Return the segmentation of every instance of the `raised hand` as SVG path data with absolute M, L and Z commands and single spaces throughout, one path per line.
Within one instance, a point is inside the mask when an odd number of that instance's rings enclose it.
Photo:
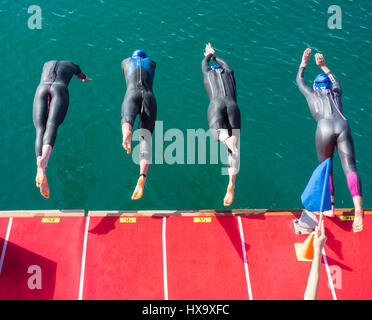
M 206 56 L 211 53 L 213 56 L 215 52 L 215 51 L 212 47 L 210 43 L 206 44 L 204 55 Z
M 314 251 L 317 251 L 315 252 L 320 253 L 327 239 L 326 234 L 325 236 L 324 220 L 322 219 L 320 219 L 319 224 L 315 229 L 314 239 L 313 241 Z
M 325 60 L 322 54 L 318 53 L 316 53 L 315 56 L 315 61 L 318 66 L 321 67 L 325 66 Z
M 301 67 L 306 67 L 311 55 L 311 50 L 310 48 L 306 48 L 304 52 L 302 58 Z

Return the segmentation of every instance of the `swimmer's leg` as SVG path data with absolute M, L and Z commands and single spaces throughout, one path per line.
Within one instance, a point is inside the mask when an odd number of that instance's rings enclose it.
M 54 84 L 51 89 L 51 99 L 49 113 L 47 121 L 45 133 L 43 139 L 43 153 L 42 158 L 43 166 L 46 167 L 47 165 L 51 150 L 55 143 L 57 135 L 58 128 L 63 122 L 67 113 L 69 102 L 69 97 L 67 89 L 65 86 L 58 85 Z M 44 153 L 44 146 L 47 146 Z
M 237 147 L 237 153 L 232 153 L 228 148 L 228 166 L 229 182 L 224 200 L 224 205 L 227 206 L 231 205 L 233 201 L 234 197 L 235 184 L 236 176 L 239 170 L 240 161 L 240 157 L 239 152 Z M 240 135 L 240 129 L 232 129 L 232 131 L 230 127 L 229 133 L 231 137 L 235 139 L 238 143 Z
M 58 127 L 62 124 L 64 120 L 67 113 L 69 102 L 69 97 L 67 87 L 54 84 L 51 89 L 51 98 L 49 112 L 47 121 L 46 128 L 43 139 L 42 156 L 41 154 L 40 165 L 41 169 L 44 170 L 44 176 L 43 180 L 40 185 L 40 192 L 44 197 L 49 198 L 49 188 L 45 174 L 49 159 L 56 140 Z
M 130 154 L 131 150 L 131 146 L 132 130 L 132 125 L 128 122 L 126 122 L 122 124 L 122 131 L 123 139 L 122 144 L 123 148 L 127 151 L 127 154 Z
M 143 100 L 142 111 L 140 115 L 140 176 L 137 182 L 136 187 L 132 195 L 132 200 L 137 200 L 141 198 L 143 194 L 147 174 L 149 166 L 152 156 L 152 133 L 154 129 L 156 119 L 157 107 L 156 101 L 154 95 L 151 93 L 146 93 Z
M 230 150 L 236 155 L 238 156 L 238 152 L 237 145 L 240 134 L 241 125 L 241 121 L 240 110 L 237 105 L 234 101 L 229 101 L 227 104 L 227 127 L 229 131 L 230 138 L 223 137 L 222 139 L 225 138 L 225 143 Z M 233 131 L 232 133 L 230 132 Z
M 224 206 L 228 206 L 232 204 L 234 197 L 235 182 L 236 176 L 238 169 L 239 152 L 237 147 L 238 143 L 239 134 L 233 134 L 231 129 L 232 129 L 228 121 L 227 110 L 225 102 L 217 99 L 213 99 L 210 103 L 208 110 L 208 121 L 211 133 L 215 140 L 222 142 L 225 144 L 228 150 L 228 158 L 229 166 L 228 170 L 229 176 L 229 182 L 226 194 L 224 200 Z
M 332 176 L 332 171 L 333 157 L 334 151 L 336 144 L 336 136 L 334 133 L 332 122 L 328 121 L 320 121 L 318 124 L 315 137 L 317 154 L 318 159 L 319 164 L 328 158 L 332 159 L 331 169 L 330 173 L 331 193 L 332 209 L 324 212 L 324 215 L 331 217 L 335 217 L 334 208 L 334 188 Z
M 227 129 L 223 118 L 221 118 L 216 120 L 211 124 L 210 125 L 210 129 L 211 133 L 215 140 L 219 141 L 225 144 L 228 149 L 236 155 L 238 155 L 237 143 L 238 141 L 236 137 L 230 134 L 229 133 L 229 129 Z
M 356 165 L 354 143 L 351 134 L 350 129 L 349 129 L 342 132 L 339 136 L 337 140 L 337 147 L 339 156 L 351 195 L 352 197 L 355 210 L 354 211 L 355 217 L 354 215 L 353 230 L 355 232 L 359 232 L 363 230 L 363 220 L 364 212 L 362 204 L 362 187 L 361 180 L 357 172 Z
M 152 154 L 152 148 L 151 139 L 152 135 L 151 131 L 143 128 L 141 128 L 140 131 L 140 176 L 137 182 L 137 184 L 131 198 L 133 200 L 137 200 L 141 198 L 143 194 L 144 190 L 144 186 L 146 181 L 147 174 L 151 160 Z
M 228 170 L 229 178 L 229 182 L 224 200 L 224 206 L 230 206 L 232 203 L 234 199 L 235 182 L 237 173 L 238 173 L 239 167 L 239 155 L 236 155 L 232 153 L 232 152 L 228 150 L 228 162 L 229 166 Z
M 146 182 L 146 178 L 149 165 L 149 162 L 144 161 L 140 161 L 140 176 L 137 182 L 137 184 L 131 198 L 133 200 L 137 200 L 141 198 L 143 194 L 145 182 Z
M 48 85 L 39 85 L 35 94 L 33 105 L 33 122 L 36 130 L 35 149 L 36 161 L 37 165 L 36 186 L 39 188 L 44 175 L 44 172 L 41 167 L 42 148 L 43 142 L 43 137 L 45 132 L 48 115 Z
M 126 150 L 127 154 L 130 154 L 131 150 L 132 129 L 135 119 L 137 115 L 140 111 L 141 103 L 141 95 L 139 92 L 131 91 L 127 91 L 124 98 L 121 109 L 122 118 L 121 122 L 123 139 L 122 144 L 124 149 Z
M 232 135 L 229 135 L 228 130 L 226 129 L 219 129 L 218 132 L 218 139 L 219 141 L 224 143 L 226 146 L 233 154 L 238 155 L 238 150 L 237 145 L 238 141 L 236 137 Z

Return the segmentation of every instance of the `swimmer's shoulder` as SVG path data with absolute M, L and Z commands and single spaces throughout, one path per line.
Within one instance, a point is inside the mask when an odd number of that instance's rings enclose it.
M 43 66 L 44 67 L 51 65 L 57 62 L 57 60 L 48 60 L 50 61 L 46 61 Z

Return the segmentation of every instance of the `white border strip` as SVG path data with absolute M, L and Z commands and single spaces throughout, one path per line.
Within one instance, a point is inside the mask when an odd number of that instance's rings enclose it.
M 167 266 L 166 247 L 166 218 L 164 215 L 163 219 L 162 230 L 162 239 L 163 257 L 163 270 L 164 288 L 164 300 L 168 300 L 168 293 L 167 274 Z
M 79 293 L 78 300 L 82 300 L 83 296 L 83 288 L 84 282 L 85 266 L 86 254 L 87 242 L 88 230 L 90 219 L 89 215 L 87 218 L 86 216 L 86 221 L 83 246 L 82 254 L 82 258 L 81 269 L 80 278 Z
M 246 281 L 248 292 L 249 300 L 253 300 L 251 286 L 247 260 L 245 247 L 245 243 L 243 230 L 242 225 L 241 218 L 242 217 L 238 216 L 238 220 L 240 235 L 241 241 L 242 251 L 244 262 L 244 267 L 246 279 Z
M 3 264 L 5 258 L 5 254 L 9 238 L 13 218 L 11 217 L 10 216 L 8 223 L 6 235 L 5 240 L 4 242 L 2 251 L 0 261 L 0 275 L 1 275 Z
M 332 293 L 333 299 L 333 300 L 337 300 L 337 296 L 336 295 L 334 286 L 332 278 L 330 272 L 329 266 L 327 261 L 326 254 L 324 248 L 322 250 L 322 254 L 326 270 L 328 278 L 329 287 Z

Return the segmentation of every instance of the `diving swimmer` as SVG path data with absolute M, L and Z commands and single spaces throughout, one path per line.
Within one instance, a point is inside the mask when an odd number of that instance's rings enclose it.
M 40 190 L 41 194 L 46 198 L 49 198 L 50 194 L 47 178 L 45 172 L 48 162 L 51 153 L 57 136 L 57 129 L 63 122 L 67 112 L 69 104 L 69 98 L 68 85 L 73 75 L 75 75 L 84 82 L 92 80 L 84 75 L 78 65 L 70 61 L 60 61 L 54 60 L 44 63 L 40 82 L 36 90 L 33 105 L 33 121 L 36 131 L 35 149 L 37 166 L 36 185 Z
M 336 147 L 353 201 L 355 209 L 355 213 L 353 225 L 353 231 L 356 232 L 362 231 L 363 227 L 362 189 L 361 180 L 357 172 L 354 145 L 350 128 L 345 117 L 342 115 L 342 104 L 341 100 L 342 92 L 339 81 L 326 65 L 323 55 L 318 52 L 315 56 L 316 64 L 320 67 L 323 72 L 316 77 L 313 84 L 313 89 L 306 85 L 304 78 L 304 73 L 311 54 L 311 49 L 307 48 L 303 54 L 301 63 L 297 75 L 296 81 L 299 89 L 306 99 L 308 103 L 310 111 L 317 124 L 315 139 L 318 158 L 319 163 L 330 157 L 333 161 L 334 148 Z M 331 217 L 335 216 L 334 211 L 334 187 L 332 179 L 332 167 L 330 177 L 332 208 L 330 212 L 324 214 Z
M 215 51 L 209 42 L 205 48 L 204 57 L 202 64 L 202 70 L 204 81 L 204 85 L 210 100 L 208 111 L 208 121 L 211 133 L 216 140 L 225 144 L 228 151 L 228 164 L 229 182 L 224 200 L 224 206 L 229 206 L 233 203 L 236 176 L 239 168 L 239 152 L 237 147 L 240 134 L 241 122 L 240 111 L 237 104 L 236 84 L 233 71 L 229 65 L 223 60 L 215 56 Z M 211 59 L 218 63 L 209 67 L 209 63 Z
M 126 80 L 126 91 L 122 105 L 121 112 L 121 123 L 123 138 L 122 146 L 130 155 L 131 149 L 132 128 L 137 115 L 139 114 L 140 119 L 139 123 L 140 129 L 140 175 L 135 189 L 130 199 L 135 200 L 142 198 L 143 192 L 152 152 L 151 138 L 155 124 L 157 109 L 156 99 L 152 90 L 155 71 L 156 63 L 146 56 L 146 52 L 142 50 L 135 50 L 130 57 L 122 61 L 121 66 L 123 74 Z

